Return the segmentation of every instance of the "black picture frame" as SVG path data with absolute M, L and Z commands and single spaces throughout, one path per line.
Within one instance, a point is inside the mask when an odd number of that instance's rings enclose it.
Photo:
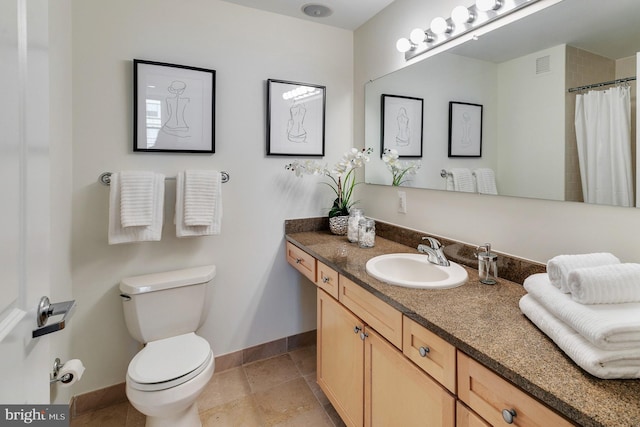
M 397 95 L 381 94 L 381 158 L 386 149 L 394 149 L 398 151 L 399 157 L 416 158 L 421 158 L 423 155 L 423 126 L 424 100 L 421 98 Z
M 483 113 L 483 105 L 477 104 L 451 101 L 449 104 L 449 128 L 448 151 L 448 157 L 482 157 L 482 135 Z
M 324 156 L 325 150 L 325 125 L 326 87 L 321 85 L 295 82 L 273 79 L 267 79 L 267 142 L 266 146 L 267 155 L 274 156 Z
M 134 59 L 134 88 L 133 93 L 134 113 L 133 152 L 209 153 L 215 153 L 215 106 L 216 74 L 215 70 L 138 59 Z

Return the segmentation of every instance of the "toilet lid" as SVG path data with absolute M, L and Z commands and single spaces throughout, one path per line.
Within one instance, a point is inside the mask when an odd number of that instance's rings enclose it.
M 212 352 L 208 342 L 194 333 L 190 333 L 174 337 L 150 342 L 133 358 L 128 367 L 128 377 L 137 385 L 131 384 L 135 388 L 145 390 L 153 389 L 157 390 L 175 386 L 189 380 L 203 369 L 212 356 Z M 165 384 L 171 381 L 171 385 Z

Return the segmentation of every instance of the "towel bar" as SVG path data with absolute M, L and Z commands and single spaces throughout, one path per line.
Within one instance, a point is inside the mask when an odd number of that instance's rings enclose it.
M 109 186 L 111 182 L 111 177 L 112 173 L 110 172 L 104 172 L 99 176 L 98 181 L 102 184 L 106 186 Z M 222 183 L 226 183 L 230 180 L 230 176 L 228 172 L 222 170 L 221 175 L 221 179 Z M 164 179 L 169 180 L 174 180 L 177 178 L 175 177 L 167 177 Z

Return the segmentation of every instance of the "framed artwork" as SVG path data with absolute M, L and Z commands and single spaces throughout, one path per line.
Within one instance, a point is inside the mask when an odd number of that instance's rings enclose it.
M 134 59 L 134 129 L 133 148 L 135 152 L 215 153 L 215 70 Z
M 448 157 L 481 157 L 482 153 L 482 126 L 483 106 L 478 104 L 474 104 L 458 102 L 449 102 L 449 134 Z
M 381 96 L 381 157 L 386 149 L 395 149 L 400 157 L 422 157 L 423 137 L 423 99 L 411 97 L 383 94 Z
M 324 149 L 326 86 L 269 79 L 267 83 L 267 155 L 302 156 L 324 156 Z

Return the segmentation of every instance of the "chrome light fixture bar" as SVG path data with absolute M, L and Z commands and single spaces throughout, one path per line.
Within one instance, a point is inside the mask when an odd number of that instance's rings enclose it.
M 452 10 L 452 17 L 447 19 L 441 18 L 435 18 L 432 22 L 430 28 L 424 30 L 417 28 L 412 31 L 409 39 L 401 37 L 396 44 L 396 49 L 405 54 L 405 60 L 410 60 L 434 48 L 486 25 L 525 7 L 535 3 L 541 0 L 476 0 L 475 4 L 467 8 L 458 6 Z

